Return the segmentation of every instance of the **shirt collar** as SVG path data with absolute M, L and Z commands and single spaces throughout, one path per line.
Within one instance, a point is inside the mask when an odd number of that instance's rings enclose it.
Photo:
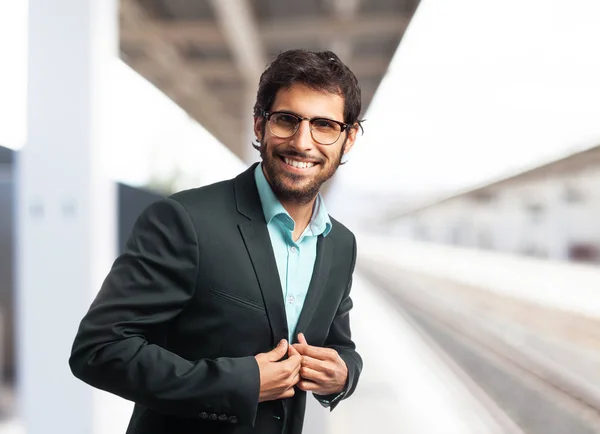
M 254 171 L 255 179 L 262 207 L 267 225 L 275 218 L 280 218 L 283 224 L 291 231 L 294 229 L 294 221 L 275 195 L 262 170 L 262 164 L 258 164 Z M 323 234 L 323 236 L 327 236 L 331 230 L 332 226 L 331 221 L 327 212 L 322 196 L 318 193 L 315 203 L 309 227 L 313 235 L 317 236 Z

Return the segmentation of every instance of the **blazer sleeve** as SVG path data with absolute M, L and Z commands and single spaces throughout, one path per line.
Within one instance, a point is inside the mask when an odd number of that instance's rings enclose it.
M 323 396 L 314 394 L 315 398 L 324 406 L 330 408 L 331 412 L 338 405 L 340 401 L 347 398 L 352 395 L 357 385 L 362 368 L 363 362 L 361 357 L 356 350 L 355 343 L 351 340 L 350 320 L 349 313 L 353 306 L 353 304 L 350 294 L 352 283 L 352 277 L 356 263 L 357 251 L 356 239 L 353 235 L 353 252 L 347 288 L 339 306 L 325 342 L 324 346 L 328 348 L 332 348 L 336 350 L 344 361 L 348 369 L 348 375 L 346 386 L 343 391 L 337 394 Z
M 147 340 L 149 335 L 164 327 L 180 313 L 194 294 L 199 266 L 198 241 L 192 221 L 182 205 L 174 199 L 167 198 L 156 202 L 145 210 L 135 224 L 123 254 L 116 259 L 93 303 L 82 320 L 74 341 L 69 362 L 73 374 L 86 383 L 163 413 L 194 418 L 203 412 L 218 411 L 237 417 L 239 424 L 252 426 L 255 420 L 260 388 L 259 368 L 254 357 L 187 360 Z

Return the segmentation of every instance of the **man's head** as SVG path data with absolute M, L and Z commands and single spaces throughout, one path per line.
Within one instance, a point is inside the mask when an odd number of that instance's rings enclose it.
M 292 50 L 280 54 L 261 75 L 254 112 L 254 131 L 261 146 L 255 146 L 260 151 L 266 176 L 279 200 L 300 203 L 308 203 L 315 197 L 321 185 L 335 173 L 341 162 L 342 156 L 350 151 L 355 141 L 357 131 L 360 127 L 361 95 L 356 77 L 333 52 L 312 52 L 301 50 Z

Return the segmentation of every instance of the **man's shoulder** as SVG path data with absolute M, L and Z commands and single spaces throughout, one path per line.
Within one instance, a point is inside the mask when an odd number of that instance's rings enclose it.
M 355 239 L 354 233 L 342 223 L 334 218 L 330 214 L 329 216 L 332 226 L 330 234 L 336 241 L 340 241 L 346 243 L 354 243 Z
M 202 221 L 205 224 L 210 221 L 215 222 L 222 221 L 229 216 L 233 216 L 237 215 L 234 183 L 234 179 L 230 179 L 199 187 L 183 190 L 170 195 L 164 199 L 179 207 L 196 222 Z
M 185 207 L 194 206 L 200 203 L 205 204 L 208 202 L 214 202 L 231 201 L 234 197 L 234 178 L 203 186 L 184 190 L 171 194 L 168 198 L 176 201 Z

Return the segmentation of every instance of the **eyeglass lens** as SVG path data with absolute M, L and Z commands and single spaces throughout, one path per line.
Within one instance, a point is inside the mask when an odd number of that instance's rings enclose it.
M 311 133 L 314 140 L 321 144 L 331 144 L 337 141 L 341 133 L 341 126 L 335 122 L 325 119 L 317 119 L 310 120 L 311 129 Z M 295 134 L 299 127 L 301 119 L 293 115 L 285 113 L 273 113 L 269 120 L 269 126 L 272 134 L 280 138 L 288 138 Z

